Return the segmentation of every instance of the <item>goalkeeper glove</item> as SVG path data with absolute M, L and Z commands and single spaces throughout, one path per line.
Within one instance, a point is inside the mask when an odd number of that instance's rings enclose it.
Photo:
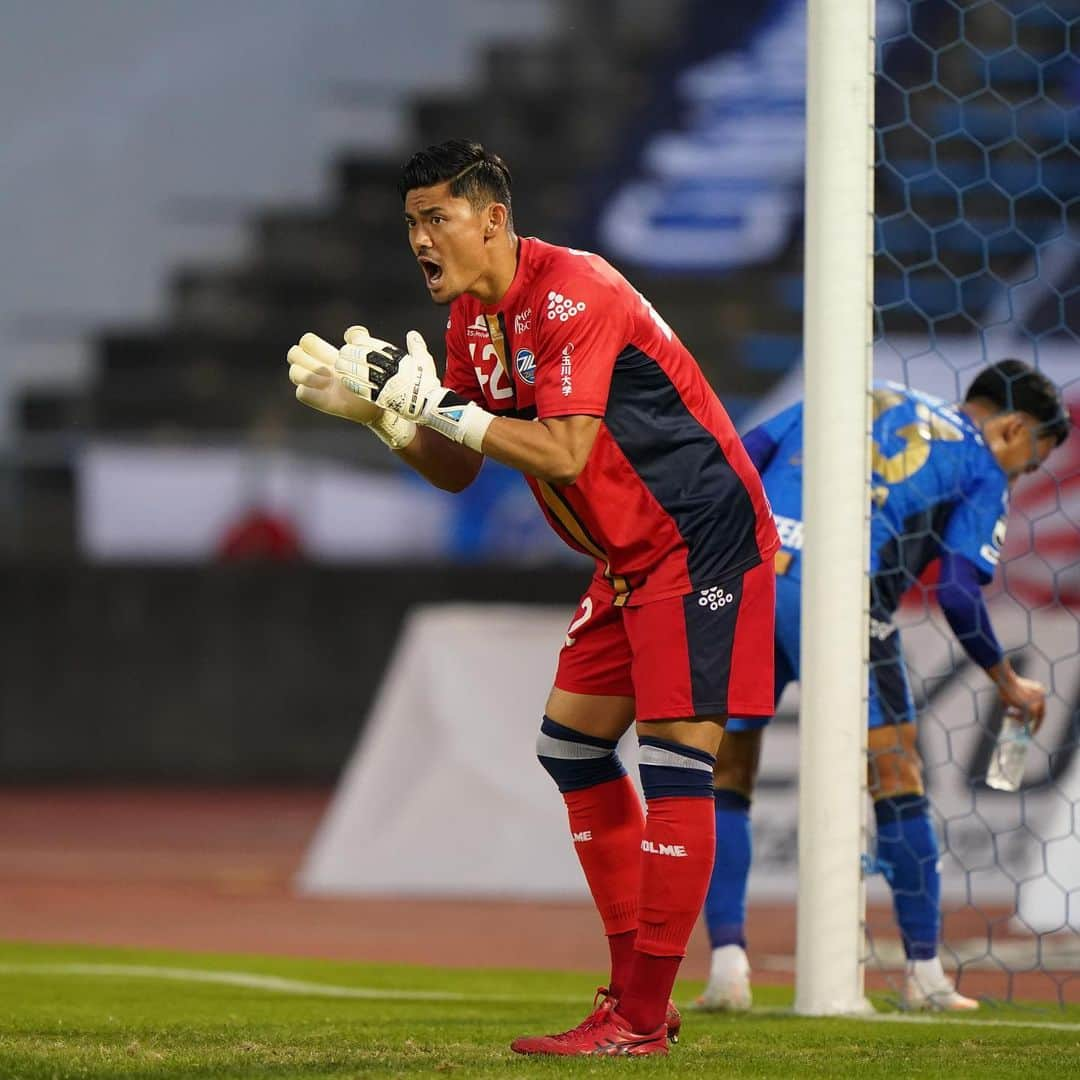
M 415 425 L 391 411 L 383 409 L 348 392 L 334 375 L 333 367 L 339 350 L 313 333 L 307 333 L 288 351 L 289 379 L 296 387 L 296 397 L 302 403 L 327 414 L 341 417 L 366 426 L 391 449 L 402 449 L 410 443 L 415 434 Z M 353 331 L 367 332 L 363 327 L 355 327 L 346 332 L 346 342 Z
M 358 397 L 423 426 L 429 427 L 451 440 L 480 452 L 484 436 L 494 416 L 445 387 L 439 381 L 433 360 L 420 333 L 411 330 L 406 337 L 407 351 L 366 336 L 366 330 L 363 336 L 357 335 L 339 351 L 335 368 L 343 384 Z

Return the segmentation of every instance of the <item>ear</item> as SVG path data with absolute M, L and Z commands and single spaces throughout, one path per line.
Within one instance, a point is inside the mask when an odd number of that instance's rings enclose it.
M 1012 442 L 1018 439 L 1026 440 L 1029 436 L 1028 428 L 1023 415 L 1018 412 L 1010 412 L 1004 418 L 1003 433 L 1007 441 Z
M 487 207 L 487 219 L 484 232 L 486 238 L 491 238 L 499 231 L 505 227 L 508 220 L 508 213 L 506 205 L 495 201 Z

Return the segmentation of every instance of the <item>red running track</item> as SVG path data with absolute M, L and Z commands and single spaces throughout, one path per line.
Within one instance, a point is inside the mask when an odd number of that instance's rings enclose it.
M 296 894 L 290 884 L 331 793 L 324 789 L 215 788 L 211 789 L 82 789 L 27 787 L 0 792 L 0 932 L 7 940 L 145 947 L 197 951 L 304 956 L 358 961 L 590 971 L 603 980 L 608 956 L 599 921 L 588 902 L 525 902 L 486 899 L 314 898 Z M 747 924 L 756 982 L 791 983 L 796 919 L 791 904 L 754 904 Z M 1080 1001 L 1080 971 L 1053 972 L 965 971 L 961 985 L 968 994 L 1009 995 L 1027 999 Z M 992 924 L 996 936 L 1006 929 L 1008 912 L 961 909 L 946 916 L 946 940 L 982 937 Z M 682 972 L 688 977 L 705 977 L 708 963 L 707 940 L 699 927 Z M 868 917 L 877 934 L 895 939 L 888 912 L 875 909 Z M 870 986 L 895 985 L 895 974 L 870 973 Z

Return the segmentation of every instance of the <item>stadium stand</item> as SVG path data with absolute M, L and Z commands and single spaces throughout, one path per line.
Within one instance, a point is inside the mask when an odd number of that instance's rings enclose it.
M 803 304 L 801 222 L 804 5 L 793 0 L 773 0 L 748 13 L 698 0 L 663 7 L 608 0 L 566 8 L 563 32 L 547 41 L 501 42 L 482 51 L 482 72 L 470 89 L 420 95 L 409 105 L 413 144 L 466 132 L 500 150 L 518 172 L 515 213 L 522 231 L 602 251 L 631 270 L 635 281 L 698 356 L 736 417 L 799 361 Z M 1080 68 L 1065 14 L 1076 4 L 1032 5 L 1013 19 L 992 3 L 965 12 L 948 0 L 928 0 L 913 7 L 887 0 L 878 10 L 890 33 L 878 85 L 877 292 L 879 335 L 933 329 L 938 335 L 1006 322 L 1019 307 L 1027 333 L 1040 337 L 1073 333 L 1080 322 L 1080 293 L 1067 285 L 1076 275 L 1075 245 L 1053 244 L 1078 228 L 1075 211 L 1080 184 L 1076 145 Z M 387 334 L 415 326 L 438 340 L 441 314 L 426 302 L 396 221 L 400 208 L 393 188 L 399 161 L 344 151 L 331 167 L 328 199 L 317 204 L 234 207 L 183 205 L 176 212 L 197 218 L 222 214 L 247 221 L 251 251 L 241 262 L 177 265 L 167 281 L 168 317 L 153 326 L 109 326 L 96 342 L 98 377 L 88 393 L 53 387 L 29 392 L 18 407 L 25 448 L 38 437 L 235 438 L 263 429 L 288 430 L 334 455 L 336 440 L 317 415 L 292 408 L 277 368 L 284 345 L 309 328 L 331 339 L 363 314 Z M 20 471 L 22 547 L 38 551 L 72 549 L 71 468 L 27 451 Z M 653 184 L 663 210 L 631 231 L 644 248 L 611 227 L 613 211 L 627 212 L 626 192 Z M 349 444 L 348 459 L 376 468 L 386 464 L 377 446 Z M 1038 257 L 1041 280 L 1058 275 L 1060 303 L 1052 290 L 1024 290 Z M 346 102 L 369 91 L 346 80 L 327 87 L 328 94 Z M 780 223 L 765 236 L 752 223 L 764 214 Z

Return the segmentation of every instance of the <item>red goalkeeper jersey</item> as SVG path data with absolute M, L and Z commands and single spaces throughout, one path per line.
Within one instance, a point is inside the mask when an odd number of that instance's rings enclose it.
M 570 546 L 597 559 L 597 578 L 607 583 L 615 603 L 635 605 L 699 590 L 746 571 L 772 555 L 779 543 L 762 485 L 723 406 L 686 348 L 644 297 L 602 258 L 590 253 L 550 245 L 535 238 L 521 238 L 517 272 L 501 302 L 487 307 L 467 294 L 452 302 L 446 334 L 447 358 L 445 385 L 495 414 L 527 419 L 582 415 L 601 417 L 600 429 L 584 469 L 572 485 L 560 486 L 525 477 L 550 524 Z

